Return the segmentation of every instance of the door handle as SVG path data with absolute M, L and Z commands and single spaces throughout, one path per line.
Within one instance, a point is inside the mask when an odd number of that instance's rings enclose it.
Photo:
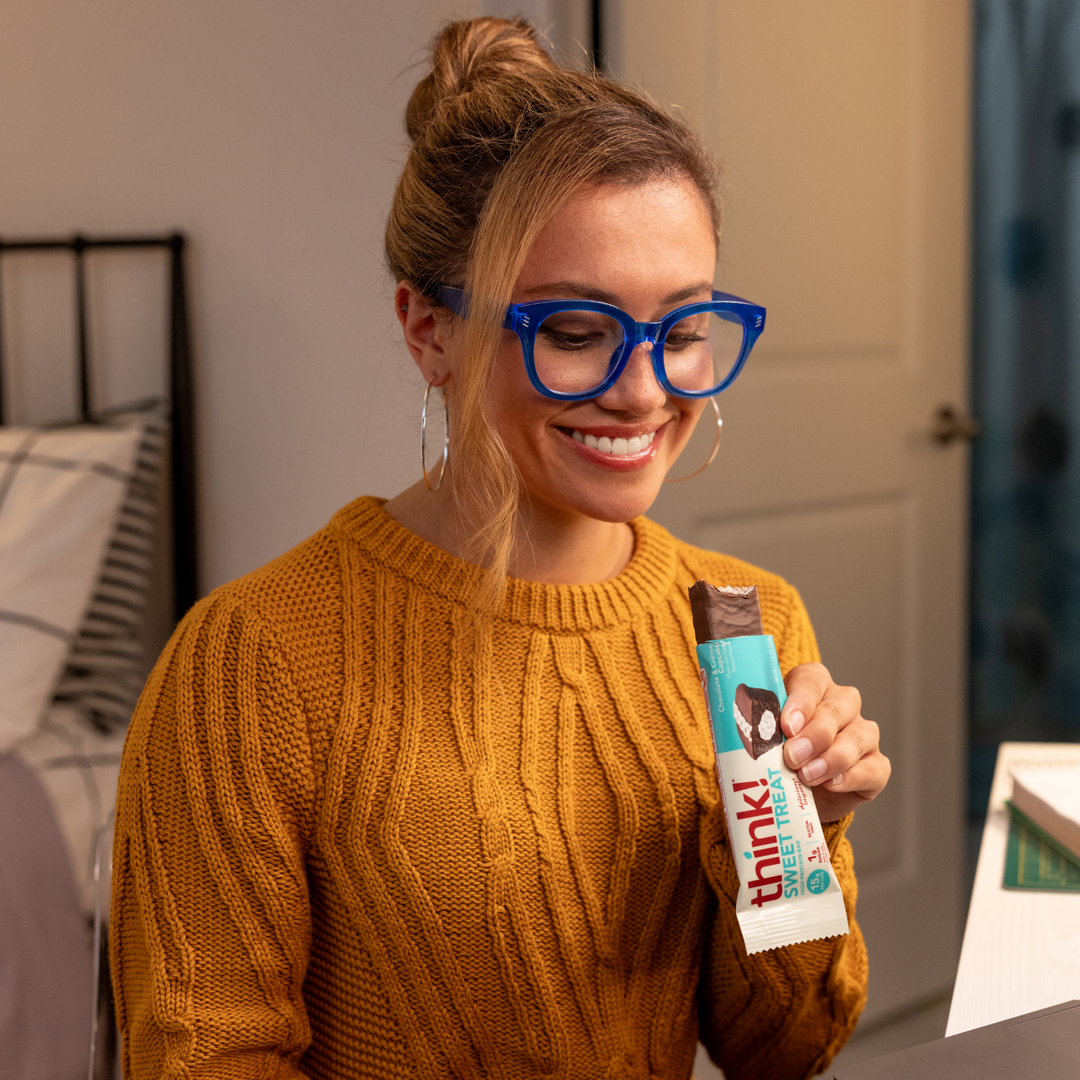
M 978 436 L 982 430 L 982 424 L 974 418 L 964 414 L 950 404 L 942 404 L 935 412 L 930 433 L 932 438 L 940 445 L 945 446 L 956 440 L 970 441 Z

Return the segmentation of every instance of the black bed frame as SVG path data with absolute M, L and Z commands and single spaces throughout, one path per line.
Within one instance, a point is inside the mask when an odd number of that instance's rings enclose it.
M 179 232 L 161 236 L 70 237 L 55 239 L 0 240 L 0 273 L 6 256 L 18 253 L 66 250 L 73 254 L 79 418 L 83 423 L 94 423 L 104 419 L 94 409 L 91 393 L 92 381 L 86 279 L 86 251 L 105 249 L 160 248 L 170 253 L 169 356 L 169 411 L 171 419 L 171 476 L 175 610 L 177 621 L 199 597 L 195 486 L 194 427 L 190 340 L 185 279 L 185 236 Z M 5 395 L 3 311 L 0 305 L 0 426 L 7 421 Z

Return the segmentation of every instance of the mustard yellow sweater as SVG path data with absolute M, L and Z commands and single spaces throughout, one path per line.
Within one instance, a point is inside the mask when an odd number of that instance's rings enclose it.
M 798 594 L 780 578 L 679 542 L 655 524 L 639 519 L 631 564 L 612 582 L 576 588 L 511 581 L 502 612 L 491 628 L 477 632 L 463 607 L 478 571 L 401 528 L 374 499 L 360 499 L 338 513 L 324 530 L 263 569 L 216 591 L 185 618 L 151 676 L 126 741 L 113 857 L 112 960 L 127 1077 L 197 1077 L 686 1079 L 699 1034 L 729 1079 L 807 1077 L 822 1068 L 848 1036 L 864 1003 L 867 963 L 855 921 L 848 936 L 747 956 L 732 910 L 737 883 L 723 820 L 697 670 L 686 588 L 696 579 L 760 587 L 765 630 L 774 635 L 782 669 L 818 657 L 813 633 Z M 843 821 L 825 828 L 851 918 L 857 887 Z

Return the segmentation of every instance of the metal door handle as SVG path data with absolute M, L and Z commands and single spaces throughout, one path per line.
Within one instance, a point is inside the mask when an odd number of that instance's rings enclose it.
M 943 404 L 935 412 L 931 430 L 931 437 L 939 444 L 944 446 L 956 440 L 970 441 L 978 436 L 982 430 L 982 424 L 977 420 L 962 413 L 951 405 Z

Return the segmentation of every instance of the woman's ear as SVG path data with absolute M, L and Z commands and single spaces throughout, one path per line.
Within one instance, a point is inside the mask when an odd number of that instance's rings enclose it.
M 434 387 L 441 387 L 449 380 L 451 373 L 447 344 L 449 326 L 444 309 L 433 307 L 410 282 L 398 283 L 395 293 L 395 307 L 397 316 L 402 327 L 407 348 L 427 383 Z

